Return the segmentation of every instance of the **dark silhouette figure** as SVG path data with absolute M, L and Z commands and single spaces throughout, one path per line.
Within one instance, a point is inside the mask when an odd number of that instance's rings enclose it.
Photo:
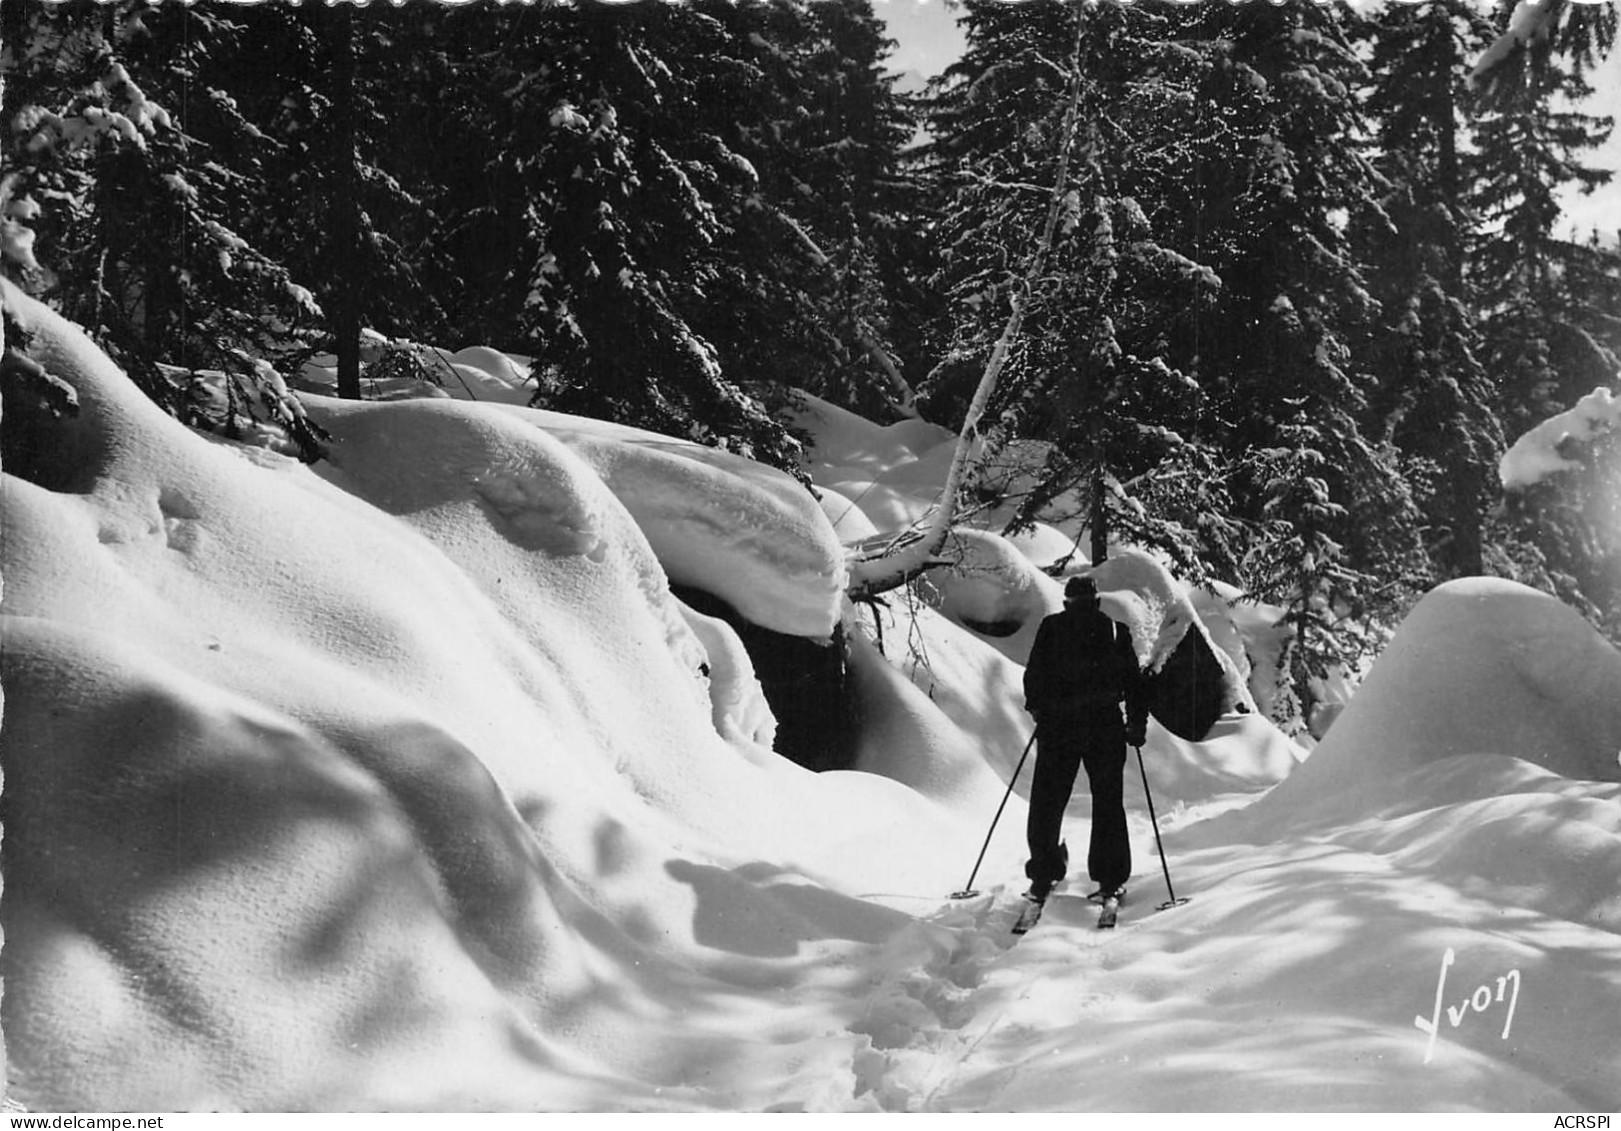
M 1148 713 L 1148 690 L 1139 668 L 1129 629 L 1102 613 L 1093 579 L 1077 576 L 1066 584 L 1064 611 L 1046 617 L 1039 626 L 1024 676 L 1026 707 L 1036 722 L 1037 758 L 1030 801 L 1027 835 L 1031 856 L 1026 868 L 1034 896 L 1041 899 L 1066 874 L 1068 854 L 1060 839 L 1061 823 L 1080 765 L 1086 765 L 1093 803 L 1088 872 L 1104 893 L 1116 893 L 1124 887 L 1132 866 L 1123 799 L 1123 778 L 1128 746 L 1142 746 Z

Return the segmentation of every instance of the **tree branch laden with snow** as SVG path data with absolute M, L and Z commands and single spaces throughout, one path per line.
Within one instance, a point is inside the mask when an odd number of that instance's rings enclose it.
M 1571 409 L 1542 422 L 1516 440 L 1500 462 L 1500 476 L 1505 491 L 1523 490 L 1559 474 L 1580 468 L 1583 463 L 1570 455 L 1571 446 L 1584 444 L 1621 426 L 1621 401 L 1610 388 L 1598 387 L 1580 399 Z

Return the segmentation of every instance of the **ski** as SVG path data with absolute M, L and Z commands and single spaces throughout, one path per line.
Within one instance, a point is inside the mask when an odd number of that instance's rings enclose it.
M 1016 935 L 1023 935 L 1033 928 L 1039 921 L 1045 906 L 1047 896 L 1038 897 L 1030 892 L 1026 892 L 1022 898 L 1026 901 L 1012 927 L 1012 933 Z
M 1103 899 L 1097 925 L 1099 929 L 1113 929 L 1116 925 L 1120 901 L 1118 896 L 1112 896 Z
M 1084 898 L 1099 906 L 1098 929 L 1112 929 L 1116 927 L 1121 904 L 1126 895 L 1126 889 L 1122 888 L 1107 894 L 1101 890 L 1090 893 Z M 1046 904 L 1053 893 L 1038 897 L 1028 890 L 1022 897 L 1024 902 L 1012 927 L 1012 934 L 1021 935 L 1029 932 L 1040 921 Z M 1187 899 L 1179 899 L 1155 909 L 1160 910 L 1185 903 Z

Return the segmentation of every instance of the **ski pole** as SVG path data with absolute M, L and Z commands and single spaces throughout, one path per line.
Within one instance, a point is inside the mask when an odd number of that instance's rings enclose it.
M 1036 735 L 1033 731 L 1017 764 L 991 825 L 965 888 L 950 895 L 951 899 L 966 899 L 979 894 L 972 886 L 982 863 L 996 826 L 1000 818 L 1024 763 L 1034 743 Z
M 1163 909 L 1188 903 L 1188 898 L 1179 898 L 1175 896 L 1164 851 L 1142 755 L 1142 746 L 1137 746 L 1136 751 L 1148 806 L 1169 896 L 1168 901 L 1159 907 Z

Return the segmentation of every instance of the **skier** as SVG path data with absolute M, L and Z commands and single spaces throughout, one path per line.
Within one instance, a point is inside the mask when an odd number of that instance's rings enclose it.
M 1104 901 L 1119 899 L 1132 868 L 1123 797 L 1123 776 L 1127 746 L 1142 746 L 1148 713 L 1147 687 L 1140 671 L 1129 630 L 1101 612 L 1096 584 L 1090 577 L 1072 577 L 1065 586 L 1065 610 L 1045 618 L 1038 628 L 1024 676 L 1026 708 L 1036 722 L 1037 757 L 1030 800 L 1027 836 L 1031 856 L 1025 870 L 1032 883 L 1029 897 L 1039 904 L 1066 872 L 1069 853 L 1060 840 L 1061 823 L 1080 765 L 1086 765 L 1093 802 L 1088 870 Z

